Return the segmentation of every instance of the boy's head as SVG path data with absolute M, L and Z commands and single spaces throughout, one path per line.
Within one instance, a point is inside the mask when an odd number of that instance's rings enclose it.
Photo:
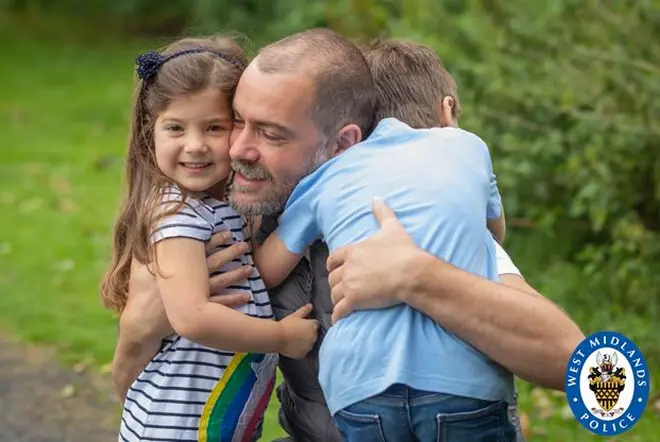
M 404 40 L 387 39 L 373 41 L 362 48 L 373 75 L 378 93 L 376 112 L 376 121 L 390 117 L 396 118 L 414 128 L 431 128 L 429 127 L 456 125 L 460 114 L 460 104 L 458 99 L 456 83 L 434 51 L 424 45 Z

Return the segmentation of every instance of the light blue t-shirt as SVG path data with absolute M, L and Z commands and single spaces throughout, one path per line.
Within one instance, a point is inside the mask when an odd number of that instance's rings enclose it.
M 413 129 L 396 119 L 390 118 L 381 121 L 369 138 L 325 163 L 298 184 L 287 203 L 276 233 L 291 252 L 301 253 L 316 239 L 323 238 L 330 250 L 365 239 L 380 230 L 371 210 L 374 197 L 380 197 L 392 208 L 418 246 L 462 269 L 493 280 L 499 280 L 495 266 L 493 238 L 487 229 L 486 219 L 500 217 L 500 200 L 487 146 L 478 136 L 458 128 Z M 393 384 L 401 383 L 420 390 L 491 400 L 512 400 L 513 375 L 469 344 L 444 329 L 422 313 L 402 304 L 388 309 L 358 311 L 337 322 L 328 332 L 321 347 L 319 379 L 331 413 L 382 392 Z

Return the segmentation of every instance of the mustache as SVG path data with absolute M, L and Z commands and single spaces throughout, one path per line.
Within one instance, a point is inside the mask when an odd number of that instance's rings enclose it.
M 231 166 L 232 170 L 239 173 L 248 179 L 257 180 L 264 180 L 273 181 L 273 178 L 269 171 L 264 167 L 255 163 L 251 163 L 242 161 L 232 161 Z

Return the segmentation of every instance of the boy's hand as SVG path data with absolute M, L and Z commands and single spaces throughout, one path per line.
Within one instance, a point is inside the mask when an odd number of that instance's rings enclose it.
M 312 304 L 307 304 L 283 319 L 279 323 L 282 336 L 282 347 L 279 352 L 281 355 L 294 359 L 300 359 L 305 357 L 313 347 L 318 337 L 318 321 L 306 318 L 312 311 Z

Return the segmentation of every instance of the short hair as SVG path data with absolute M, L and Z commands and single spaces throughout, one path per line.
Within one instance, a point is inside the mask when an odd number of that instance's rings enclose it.
M 266 73 L 311 74 L 315 82 L 315 94 L 310 116 L 325 136 L 331 136 L 342 127 L 348 124 L 356 124 L 361 128 L 363 140 L 371 132 L 374 121 L 374 114 L 376 103 L 376 88 L 367 63 L 361 51 L 355 44 L 334 31 L 324 28 L 315 28 L 292 35 L 268 45 L 260 50 L 255 60 L 260 71 Z
M 434 50 L 421 44 L 401 39 L 373 40 L 361 47 L 372 73 L 377 91 L 376 121 L 390 117 L 396 118 L 415 128 L 426 128 L 438 126 L 438 107 L 444 97 L 449 96 L 455 100 L 452 114 L 457 120 L 460 115 L 460 105 L 455 81 L 446 69 Z

